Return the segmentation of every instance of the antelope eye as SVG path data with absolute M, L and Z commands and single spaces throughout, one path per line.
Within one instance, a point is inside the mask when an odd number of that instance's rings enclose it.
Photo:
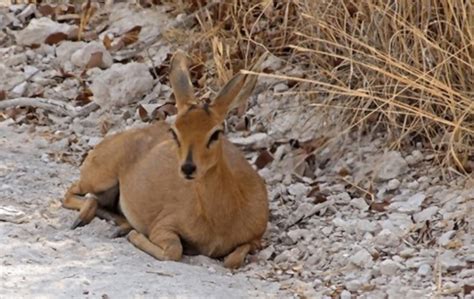
M 220 134 L 224 132 L 221 130 L 216 130 L 210 137 L 208 142 L 207 147 L 209 147 L 211 143 L 212 143 L 218 140 Z
M 173 139 L 174 139 L 178 146 L 180 146 L 180 143 L 177 136 L 176 132 L 172 129 L 169 130 L 172 135 Z

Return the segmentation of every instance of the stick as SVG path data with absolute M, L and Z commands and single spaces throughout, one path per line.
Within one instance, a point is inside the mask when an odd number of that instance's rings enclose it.
M 0 101 L 0 110 L 10 108 L 10 107 L 25 106 L 39 108 L 52 112 L 59 115 L 75 117 L 73 116 L 85 116 L 99 107 L 96 103 L 91 103 L 87 105 L 80 109 L 63 102 L 55 100 L 42 98 L 33 98 L 21 97 L 17 98 L 8 100 Z

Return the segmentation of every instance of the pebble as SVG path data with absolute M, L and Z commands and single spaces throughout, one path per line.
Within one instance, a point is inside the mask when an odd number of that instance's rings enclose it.
M 431 206 L 427 208 L 418 213 L 414 214 L 413 219 L 418 223 L 424 222 L 427 220 L 432 220 L 433 216 L 439 211 L 439 208 L 435 206 Z
M 369 207 L 365 200 L 366 199 L 360 198 L 355 198 L 350 201 L 350 205 L 362 211 L 364 211 L 368 210 Z
M 353 279 L 355 280 L 351 280 L 345 283 L 345 286 L 347 290 L 352 291 L 354 292 L 359 290 L 363 286 L 363 282 L 362 281 L 358 279 Z
M 432 270 L 430 265 L 428 264 L 423 264 L 419 266 L 417 273 L 420 276 L 426 277 L 426 276 L 430 275 Z
M 441 267 L 445 270 L 450 271 L 460 270 L 461 269 L 466 266 L 466 263 L 458 258 L 456 256 L 454 251 L 449 250 L 440 255 L 439 259 Z
M 398 189 L 401 183 L 400 182 L 398 179 L 394 178 L 389 181 L 387 185 L 387 189 L 388 191 L 392 191 Z
M 381 165 L 376 174 L 378 179 L 384 181 L 392 179 L 397 177 L 405 173 L 408 169 L 408 165 L 399 152 L 395 151 L 391 151 L 384 154 L 382 158 Z
M 375 243 L 381 246 L 390 247 L 395 247 L 399 245 L 400 243 L 400 239 L 388 229 L 384 229 L 376 236 L 375 237 Z
M 346 290 L 343 290 L 340 295 L 340 299 L 351 299 L 352 295 L 350 294 L 352 293 Z
M 371 254 L 365 249 L 361 249 L 356 253 L 352 256 L 349 258 L 350 262 L 357 266 L 361 268 L 369 268 L 374 264 L 373 259 Z
M 456 233 L 456 231 L 452 230 L 451 230 L 444 233 L 439 237 L 438 242 L 439 245 L 444 247 L 447 246 Z
M 399 268 L 399 267 L 398 263 L 397 263 L 392 260 L 388 259 L 386 260 L 385 260 L 380 263 L 380 272 L 384 275 L 386 275 L 391 276 L 396 274 Z
M 426 197 L 424 193 L 417 193 L 415 194 L 410 197 L 405 201 L 397 201 L 390 204 L 389 208 L 392 209 L 396 210 L 403 213 L 412 213 L 417 212 L 420 208 L 421 204 L 422 204 Z

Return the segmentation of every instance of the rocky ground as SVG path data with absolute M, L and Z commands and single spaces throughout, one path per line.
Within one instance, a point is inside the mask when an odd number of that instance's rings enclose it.
M 151 118 L 173 118 L 169 84 L 160 70 L 177 46 L 162 39 L 158 29 L 184 25 L 185 15 L 172 20 L 161 7 L 144 9 L 131 5 L 117 4 L 95 14 L 90 23 L 98 30 L 80 42 L 70 41 L 79 31 L 73 20 L 80 14 L 65 7 L 54 8 L 55 22 L 44 6 L 14 6 L 0 9 L 0 179 L 0 297 L 57 297 L 98 298 L 146 297 L 223 298 L 271 297 L 330 298 L 445 298 L 473 298 L 474 280 L 473 209 L 474 181 L 449 169 L 444 173 L 433 162 L 434 155 L 418 144 L 409 150 L 399 151 L 386 147 L 388 136 L 375 133 L 370 136 L 346 135 L 334 138 L 341 129 L 334 125 L 303 97 L 287 94 L 292 89 L 289 82 L 273 79 L 261 79 L 244 115 L 231 115 L 227 124 L 229 138 L 246 152 L 268 184 L 271 216 L 263 250 L 249 258 L 245 267 L 234 272 L 222 268 L 221 262 L 201 257 L 186 258 L 182 263 L 160 262 L 137 250 L 124 239 L 109 238 L 114 226 L 97 218 L 88 226 L 73 231 L 68 229 L 77 212 L 61 209 L 60 200 L 67 186 L 78 177 L 78 166 L 86 153 L 106 135 L 131 127 L 142 126 Z M 271 55 L 264 64 L 265 72 L 299 75 L 301 71 Z M 12 99 L 30 108 L 19 108 L 10 104 Z M 208 97 L 216 91 L 207 88 L 203 95 Z

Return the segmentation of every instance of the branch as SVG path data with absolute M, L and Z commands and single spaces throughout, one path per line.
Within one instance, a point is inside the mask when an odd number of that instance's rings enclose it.
M 87 105 L 80 109 L 63 102 L 55 100 L 42 98 L 30 98 L 22 97 L 8 100 L 0 101 L 0 110 L 7 109 L 7 108 L 20 106 L 27 107 L 25 106 L 31 107 L 40 108 L 54 113 L 59 115 L 75 117 L 73 116 L 84 116 L 95 110 L 99 107 L 96 103 L 91 103 Z

